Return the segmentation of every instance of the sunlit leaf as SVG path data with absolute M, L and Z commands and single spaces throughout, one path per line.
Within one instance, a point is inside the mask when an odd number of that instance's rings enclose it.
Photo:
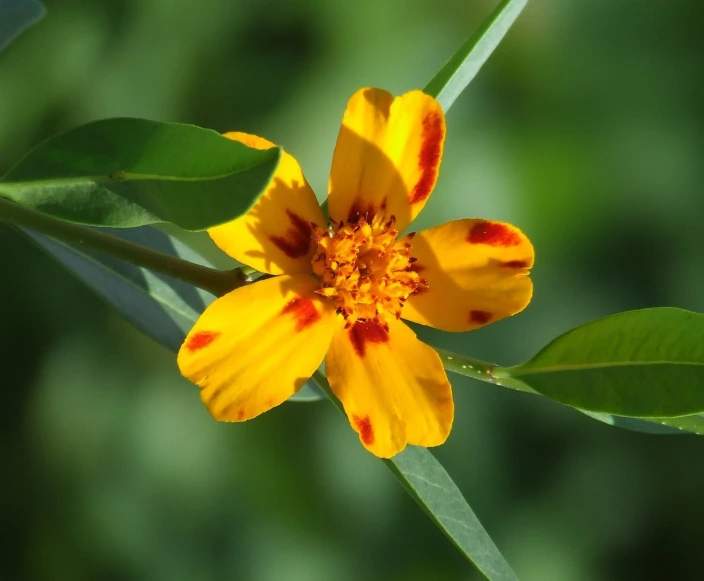
M 631 431 L 660 435 L 679 434 L 686 433 L 680 429 L 666 425 L 662 422 L 656 421 L 656 418 L 643 419 L 615 416 L 611 414 L 578 410 L 585 415 L 591 418 L 609 425 Z M 681 419 L 679 418 L 667 418 L 671 420 Z
M 77 249 L 25 229 L 24 233 L 56 259 L 125 317 L 130 322 L 144 333 L 174 353 L 178 351 L 186 335 L 207 305 L 214 300 L 214 296 L 191 285 L 105 255 Z M 118 237 L 203 266 L 211 266 L 208 262 L 185 245 L 167 234 L 151 227 L 132 229 L 103 230 Z M 324 395 L 309 381 L 291 400 L 296 401 L 313 401 L 321 399 Z
M 490 581 L 518 581 L 515 575 L 472 510 L 460 491 L 443 467 L 427 449 L 409 445 L 400 453 L 391 459 L 383 461 L 411 496 L 428 515 L 436 525 L 460 551 Z M 313 379 L 343 415 L 344 409 L 341 403 L 333 393 L 325 376 L 320 372 L 315 372 Z
M 637 418 L 616 416 L 608 413 L 592 412 L 574 408 L 577 411 L 591 418 L 612 426 L 634 431 L 655 434 L 680 434 L 691 433 L 704 435 L 704 415 L 697 415 L 669 418 Z M 497 376 L 494 373 L 498 366 L 487 362 L 474 359 L 467 356 L 442 349 L 437 349 L 446 370 L 484 382 L 531 394 L 540 396 L 541 394 L 531 388 L 525 383 L 505 375 Z
M 503 0 L 479 28 L 458 50 L 423 90 L 438 100 L 446 112 L 473 79 L 501 41 L 526 5 L 528 0 Z
M 632 431 L 661 435 L 681 434 L 689 434 L 704 435 L 704 416 L 699 414 L 688 416 L 669 418 L 632 418 L 616 416 L 609 414 L 577 410 L 592 418 L 610 425 Z
M 46 10 L 42 3 L 36 0 L 0 0 L 0 50 L 2 50 L 8 45 L 22 32 L 27 28 L 38 21 L 45 16 Z
M 496 368 L 493 373 L 498 378 L 506 377 L 523 383 L 532 389 L 557 401 L 584 410 L 631 417 L 662 418 L 692 415 L 704 411 L 704 315 L 674 308 L 656 308 L 622 313 L 591 322 L 568 332 L 554 340 L 527 363 L 511 368 Z
M 170 222 L 188 230 L 202 230 L 238 217 L 250 209 L 270 181 L 279 161 L 280 149 L 257 150 L 221 136 L 213 131 L 189 125 L 125 118 L 92 122 L 48 139 L 30 152 L 0 180 L 0 194 L 25 206 L 62 219 L 89 225 L 115 227 L 134 227 L 157 223 Z
M 450 540 L 477 568 L 490 581 L 518 581 L 516 576 L 474 513 L 454 482 L 442 466 L 427 449 L 408 445 L 405 450 L 390 460 L 384 461 L 407 491 Z

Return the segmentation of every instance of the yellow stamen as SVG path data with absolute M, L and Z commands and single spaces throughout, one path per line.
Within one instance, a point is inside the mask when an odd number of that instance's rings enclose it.
M 393 215 L 388 221 L 382 212 L 372 218 L 370 224 L 364 216 L 341 223 L 326 231 L 314 225 L 314 240 L 319 244 L 312 260 L 313 271 L 320 279 L 321 287 L 317 293 L 334 301 L 338 313 L 344 316 L 348 325 L 373 319 L 386 327 L 390 320 L 399 318 L 405 301 L 412 293 L 426 289 L 428 284 L 414 270 L 410 244 L 397 242 L 398 231 L 394 227 L 395 219 Z

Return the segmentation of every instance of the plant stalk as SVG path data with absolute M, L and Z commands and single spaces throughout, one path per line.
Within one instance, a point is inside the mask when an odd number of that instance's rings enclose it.
M 141 267 L 181 280 L 203 289 L 217 296 L 221 296 L 252 281 L 241 269 L 222 271 L 189 262 L 107 234 L 96 229 L 64 221 L 25 207 L 0 196 L 0 221 L 30 229 L 75 247 L 107 254 Z
M 463 375 L 485 382 L 490 383 L 523 392 L 537 394 L 534 390 L 522 382 L 511 377 L 501 368 L 495 364 L 475 359 L 462 354 L 456 353 L 433 347 L 438 353 L 446 370 Z

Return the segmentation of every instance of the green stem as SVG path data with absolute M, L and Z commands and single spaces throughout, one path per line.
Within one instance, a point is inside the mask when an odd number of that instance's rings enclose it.
M 507 375 L 504 370 L 495 364 L 471 358 L 465 355 L 455 353 L 442 349 L 434 348 L 440 356 L 446 370 L 475 379 L 516 390 L 536 394 L 534 390 L 523 383 Z
M 525 384 L 509 376 L 504 369 L 499 367 L 495 364 L 476 359 L 442 349 L 434 348 L 438 353 L 446 370 L 475 379 L 526 393 L 539 394 L 537 392 Z M 311 378 L 340 410 L 344 411 L 342 405 L 332 392 L 326 377 L 320 370 L 316 370 Z
M 78 248 L 85 248 L 111 255 L 136 265 L 186 282 L 220 296 L 249 282 L 249 278 L 239 269 L 224 271 L 217 270 L 189 262 L 107 234 L 95 229 L 64 221 L 27 208 L 0 197 L 0 222 L 5 222 L 33 230 Z

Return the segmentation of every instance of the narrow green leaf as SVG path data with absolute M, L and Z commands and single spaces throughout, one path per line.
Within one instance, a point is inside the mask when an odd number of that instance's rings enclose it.
M 657 418 L 641 419 L 616 416 L 610 414 L 577 410 L 588 417 L 612 426 L 632 431 L 658 435 L 682 434 L 686 433 L 680 429 L 666 425 Z M 667 418 L 670 420 L 678 420 L 683 418 Z
M 2 50 L 7 46 L 20 34 L 27 28 L 38 21 L 45 16 L 46 11 L 44 5 L 37 0 L 0 0 L 0 50 Z
M 450 540 L 476 567 L 490 581 L 517 581 L 517 578 L 451 478 L 442 466 L 427 449 L 408 445 L 405 450 L 393 458 L 384 461 L 411 496 Z
M 232 220 L 250 209 L 269 183 L 278 164 L 280 149 L 257 150 L 221 136 L 213 131 L 189 125 L 125 118 L 118 118 L 93 122 L 52 137 L 35 148 L 0 180 L 0 194 L 26 206 L 64 220 L 95 226 L 134 227 L 157 223 L 173 223 L 187 230 L 200 230 Z
M 174 353 L 178 351 L 186 335 L 202 312 L 214 299 L 213 295 L 183 282 L 119 260 L 109 256 L 77 249 L 28 230 L 22 230 L 26 235 L 57 260 L 141 331 Z M 114 236 L 205 266 L 211 266 L 207 261 L 170 235 L 149 226 L 135 229 L 107 230 Z M 290 401 L 314 401 L 322 399 L 324 395 L 309 381 Z
M 498 368 L 493 371 L 493 376 L 522 382 L 530 388 L 561 403 L 587 411 L 608 413 L 620 416 L 647 418 L 670 418 L 704 413 L 704 315 L 675 308 L 655 308 L 623 313 L 598 320 L 572 330 L 557 338 L 527 363 L 511 368 Z
M 490 581 L 517 581 L 515 575 L 451 478 L 441 465 L 427 449 L 408 445 L 405 450 L 391 459 L 383 461 L 411 496 L 438 527 L 469 561 Z M 341 413 L 345 413 L 342 404 L 334 394 L 323 372 L 317 370 L 312 377 L 314 381 Z
M 438 100 L 446 112 L 474 78 L 501 41 L 526 5 L 528 0 L 503 0 L 489 17 L 485 20 L 477 31 L 466 41 L 427 85 L 424 91 Z
M 672 418 L 653 418 L 647 421 L 655 422 L 681 431 L 699 435 L 704 435 L 704 414 L 695 414 L 695 415 Z
M 632 418 L 616 416 L 609 414 L 584 411 L 585 410 L 577 410 L 592 418 L 612 426 L 638 432 L 660 435 L 680 435 L 689 433 L 699 435 L 704 435 L 704 416 L 700 414 L 680 417 L 662 418 Z

